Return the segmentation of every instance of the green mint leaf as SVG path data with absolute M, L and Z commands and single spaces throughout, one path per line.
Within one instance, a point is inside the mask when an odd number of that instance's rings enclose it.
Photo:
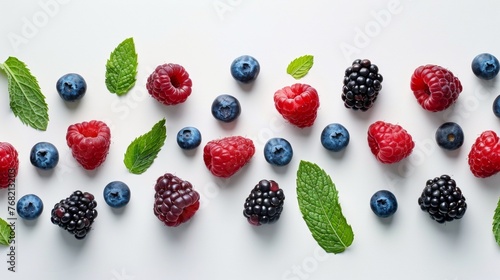
M 16 117 L 17 116 L 21 121 L 21 122 L 30 126 L 35 129 L 45 131 L 47 128 L 49 120 L 48 113 L 48 106 L 45 101 L 45 97 L 42 93 L 36 78 L 32 75 L 26 65 L 26 64 L 14 57 L 9 57 L 0 68 L 6 73 L 8 81 L 8 87 L 10 103 L 10 107 Z
M 138 61 L 133 38 L 128 38 L 118 45 L 111 54 L 106 64 L 106 72 L 105 81 L 107 88 L 111 93 L 115 93 L 118 95 L 124 95 L 135 85 L 136 79 Z
M 499 246 L 500 244 L 500 199 L 497 204 L 497 206 L 494 213 L 493 222 L 493 233 L 496 241 Z
M 290 63 L 287 68 L 287 73 L 289 74 L 296 79 L 299 79 L 305 76 L 309 71 L 312 67 L 314 62 L 314 57 L 311 55 L 305 55 L 295 59 L 291 62 Z
M 153 163 L 165 142 L 166 136 L 165 118 L 156 123 L 150 131 L 138 137 L 130 143 L 126 151 L 124 158 L 124 164 L 131 173 L 136 174 L 143 174 Z
M 297 196 L 299 205 L 303 218 L 317 243 L 328 253 L 341 253 L 352 244 L 354 238 L 354 234 L 351 227 L 347 222 L 342 212 L 338 197 L 338 193 L 329 175 L 316 164 L 305 161 L 301 161 L 297 173 Z
M 0 218 L 0 245 L 8 245 L 10 241 L 12 228 L 10 227 L 6 221 Z

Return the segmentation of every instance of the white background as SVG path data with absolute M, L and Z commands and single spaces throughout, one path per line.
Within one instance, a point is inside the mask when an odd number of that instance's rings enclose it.
M 50 122 L 47 131 L 41 132 L 23 125 L 9 110 L 6 76 L 0 76 L 0 140 L 12 143 L 19 151 L 20 167 L 16 188 L 17 199 L 30 192 L 39 195 L 45 203 L 45 210 L 38 220 L 30 222 L 18 220 L 16 224 L 16 274 L 7 270 L 7 247 L 0 247 L 0 279 L 7 279 L 350 279 L 417 279 L 440 280 L 499 279 L 500 248 L 495 242 L 491 229 L 492 218 L 500 193 L 498 176 L 482 179 L 474 178 L 467 165 L 467 154 L 476 137 L 484 130 L 499 130 L 499 121 L 492 112 L 491 105 L 498 93 L 499 81 L 482 82 L 473 75 L 470 64 L 475 55 L 485 51 L 500 56 L 500 38 L 496 33 L 500 1 L 422 1 L 400 0 L 361 1 L 229 0 L 185 1 L 73 1 L 40 0 L 36 1 L 2 1 L 0 5 L 0 62 L 12 55 L 25 62 L 37 78 L 49 106 Z M 344 213 L 355 234 L 354 243 L 341 255 L 326 254 L 315 242 L 302 218 L 297 204 L 295 188 L 296 170 L 301 159 L 315 162 L 330 174 L 337 187 Z M 319 91 L 321 106 L 313 128 L 300 129 L 286 123 L 275 110 L 272 96 L 276 90 L 296 82 L 285 70 L 292 59 L 305 54 L 313 54 L 316 62 L 308 75 L 298 82 L 309 83 Z M 190 222 L 175 228 L 165 227 L 154 215 L 152 209 L 155 179 L 168 171 L 192 183 L 202 196 L 202 207 Z M 456 105 L 440 113 L 426 112 L 418 105 L 409 87 L 410 76 L 415 68 L 428 62 L 449 68 L 461 81 L 464 89 Z M 104 120 L 112 129 L 112 144 L 107 160 L 96 172 L 86 172 L 75 163 L 65 142 L 67 125 L 92 119 Z M 462 220 L 442 225 L 431 220 L 418 206 L 417 201 L 427 179 L 447 173 L 457 181 L 467 199 L 469 209 Z M 377 64 L 384 79 L 382 91 L 372 110 L 364 113 L 345 109 L 340 97 L 344 70 L 357 57 L 366 58 Z M 211 175 L 202 161 L 202 148 L 209 140 L 230 135 L 242 135 L 254 140 L 257 152 L 250 163 L 230 179 L 222 180 Z M 50 222 L 50 210 L 55 203 L 77 189 L 92 192 L 97 196 L 99 216 L 86 240 L 79 241 Z M 417 146 L 410 157 L 397 164 L 385 165 L 377 162 L 369 150 L 366 139 L 367 127 L 377 119 L 400 124 L 413 136 Z M 193 80 L 193 93 L 184 104 L 166 108 L 148 96 L 144 81 L 157 65 L 170 62 L 184 65 Z M 263 178 L 276 180 L 284 190 L 286 197 L 284 211 L 277 224 L 253 228 L 242 216 L 244 200 L 254 185 Z M 105 86 L 105 63 L 113 49 L 127 37 L 134 37 L 139 60 L 137 85 L 124 97 L 109 94 Z M 153 166 L 143 175 L 130 175 L 122 162 L 126 147 L 136 137 L 146 132 L 164 116 L 167 121 L 167 140 Z M 69 72 L 81 73 L 88 85 L 87 95 L 77 104 L 65 104 L 55 90 L 56 79 Z M 229 67 L 233 59 L 245 53 L 256 57 L 261 65 L 260 75 L 254 84 L 243 88 L 231 78 Z M 29 150 L 38 141 L 50 141 L 58 147 L 61 158 L 54 172 L 39 172 L 29 163 Z M 210 103 L 220 93 L 230 93 L 240 99 L 242 114 L 236 122 L 224 126 L 211 116 Z M 288 167 L 271 167 L 263 158 L 263 146 L 269 137 L 285 137 L 294 147 L 294 158 Z M 319 142 L 320 131 L 331 122 L 341 122 L 351 133 L 351 142 L 345 151 L 337 154 L 326 151 Z M 434 142 L 435 129 L 445 121 L 456 121 L 463 127 L 466 139 L 462 148 L 454 152 L 443 151 Z M 370 196 L 379 189 L 390 189 L 399 200 L 399 210 L 391 220 L 381 220 L 370 211 Z M 114 212 L 102 199 L 103 186 L 114 179 L 126 182 L 132 190 L 132 200 L 126 208 Z M 203 137 L 202 146 L 193 152 L 184 152 L 176 144 L 175 133 L 187 125 L 199 127 Z M 7 193 L 0 190 L 0 217 L 7 218 Z

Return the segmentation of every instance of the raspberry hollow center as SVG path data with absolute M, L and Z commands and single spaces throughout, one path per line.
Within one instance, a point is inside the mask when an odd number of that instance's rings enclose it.
M 170 76 L 170 81 L 173 87 L 178 88 L 180 87 L 180 83 L 176 76 L 175 75 L 171 75 L 173 76 Z

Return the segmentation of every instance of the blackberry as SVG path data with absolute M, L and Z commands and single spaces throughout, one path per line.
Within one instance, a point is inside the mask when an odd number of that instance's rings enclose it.
M 369 60 L 367 59 L 357 59 L 353 61 L 352 65 L 345 70 L 342 93 L 342 99 L 346 108 L 349 108 L 355 110 L 367 111 L 375 102 L 379 93 L 382 88 L 382 84 L 383 78 L 379 71 L 378 67 Z
M 55 204 L 51 212 L 51 222 L 54 224 L 59 226 L 75 236 L 78 239 L 83 239 L 90 231 L 95 218 L 97 217 L 98 213 L 96 209 L 97 203 L 94 198 L 94 196 L 90 193 L 78 190 L 75 191 L 68 197 Z
M 431 218 L 440 223 L 452 221 L 455 219 L 461 219 L 465 214 L 467 207 L 466 200 L 459 187 L 457 187 L 455 180 L 446 174 L 441 176 L 430 179 L 426 182 L 426 186 L 418 200 L 418 203 L 423 211 L 428 212 Z
M 279 186 L 274 180 L 261 180 L 252 190 L 250 194 L 245 200 L 243 214 L 247 219 L 250 224 L 257 226 L 264 224 L 270 224 L 276 222 L 279 218 L 283 209 L 285 197 L 283 190 L 279 188 Z

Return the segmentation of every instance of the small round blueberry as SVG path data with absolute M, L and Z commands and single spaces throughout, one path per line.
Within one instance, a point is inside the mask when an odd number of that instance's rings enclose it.
M 239 102 L 234 96 L 227 94 L 222 94 L 215 98 L 212 104 L 211 109 L 212 115 L 218 120 L 225 122 L 231 122 L 238 118 L 241 113 L 241 107 Z
M 78 74 L 74 73 L 69 73 L 64 75 L 57 81 L 56 86 L 57 91 L 62 99 L 69 102 L 74 102 L 81 99 L 85 95 L 87 88 L 86 82 L 82 76 Z
M 375 215 L 382 218 L 387 218 L 393 215 L 397 211 L 398 205 L 397 200 L 394 194 L 387 190 L 382 190 L 375 192 L 372 196 L 370 200 L 370 206 Z
M 197 128 L 193 127 L 183 127 L 177 134 L 177 142 L 180 148 L 187 150 L 189 150 L 197 148 L 200 144 L 202 139 L 200 131 Z
M 273 165 L 280 166 L 284 166 L 290 163 L 292 159 L 293 155 L 293 150 L 291 145 L 286 139 L 282 138 L 270 138 L 266 143 L 264 149 L 264 156 L 267 162 Z
M 32 165 L 40 169 L 47 170 L 53 169 L 58 164 L 59 158 L 59 154 L 57 148 L 52 144 L 48 142 L 40 142 L 35 144 L 32 148 L 30 152 L 30 161 Z
M 487 53 L 481 53 L 474 58 L 471 64 L 472 72 L 479 78 L 485 80 L 490 80 L 496 77 L 500 70 L 500 64 L 497 58 L 491 54 Z
M 112 181 L 106 185 L 103 191 L 104 201 L 111 207 L 116 208 L 120 208 L 128 204 L 130 200 L 131 194 L 130 189 L 124 182 L 120 181 Z
M 455 150 L 461 147 L 464 141 L 464 134 L 462 128 L 457 123 L 453 122 L 445 122 L 436 130 L 435 137 L 438 146 L 444 149 L 449 150 Z
M 230 68 L 231 74 L 235 80 L 244 83 L 249 83 L 255 80 L 259 74 L 260 70 L 260 65 L 257 60 L 253 57 L 248 55 L 245 55 L 235 58 L 232 63 Z
M 331 151 L 338 152 L 344 149 L 349 143 L 350 137 L 348 130 L 342 125 L 338 123 L 331 123 L 324 128 L 321 134 L 321 142 L 324 148 Z
M 500 95 L 498 95 L 495 99 L 493 103 L 493 107 L 492 105 L 493 112 L 497 118 L 500 118 Z
M 28 220 L 33 220 L 39 217 L 43 211 L 43 203 L 42 201 L 37 195 L 33 194 L 28 194 L 23 196 L 18 200 L 16 208 L 18 215 L 22 218 Z

